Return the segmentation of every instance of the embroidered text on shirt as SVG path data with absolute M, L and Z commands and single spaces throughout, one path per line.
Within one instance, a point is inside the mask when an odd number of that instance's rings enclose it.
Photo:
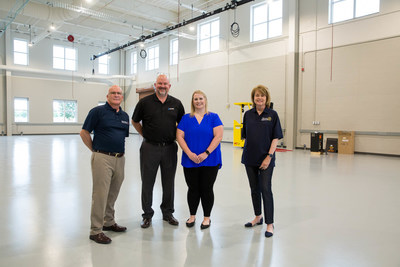
M 270 121 L 273 119 L 270 117 L 265 117 L 261 118 L 261 121 Z

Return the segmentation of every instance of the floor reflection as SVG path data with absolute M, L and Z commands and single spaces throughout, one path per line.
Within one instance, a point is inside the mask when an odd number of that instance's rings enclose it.
M 26 138 L 22 138 L 20 139 L 16 139 L 13 145 L 12 160 L 13 158 L 13 182 L 14 186 L 21 186 L 29 184 L 31 177 L 30 166 L 31 168 L 30 149 L 30 145 Z

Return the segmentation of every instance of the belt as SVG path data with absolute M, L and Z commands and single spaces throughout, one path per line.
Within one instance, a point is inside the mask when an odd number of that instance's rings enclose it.
M 159 146 L 163 147 L 168 146 L 174 143 L 174 141 L 170 142 L 154 142 L 147 140 L 144 141 L 146 142 L 153 145 L 158 146 Z
M 111 156 L 118 158 L 124 156 L 124 153 L 119 153 L 107 152 L 98 150 L 94 150 L 94 152 L 105 154 Z

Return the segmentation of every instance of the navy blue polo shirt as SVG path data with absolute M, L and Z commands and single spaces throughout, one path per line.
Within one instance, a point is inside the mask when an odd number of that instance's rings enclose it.
M 260 166 L 263 160 L 266 158 L 270 148 L 272 140 L 277 138 L 279 139 L 283 138 L 283 136 L 280 121 L 277 112 L 274 110 L 267 108 L 259 115 L 256 109 L 253 108 L 245 112 L 243 120 L 242 136 L 245 140 L 242 157 L 242 163 L 251 166 Z M 275 166 L 275 155 L 271 161 L 272 166 Z
M 136 106 L 131 119 L 135 122 L 142 122 L 143 138 L 151 142 L 162 143 L 173 143 L 176 139 L 176 133 L 177 123 L 179 123 L 185 112 L 181 101 L 174 97 L 168 95 L 166 101 L 163 103 L 158 99 L 155 93 L 141 99 Z
M 106 102 L 106 105 L 98 106 L 90 110 L 82 128 L 91 133 L 93 131 L 94 135 L 93 142 L 93 150 L 98 150 L 106 152 L 119 153 L 125 153 L 125 137 L 129 137 L 129 115 L 120 108 L 118 112 L 114 109 Z

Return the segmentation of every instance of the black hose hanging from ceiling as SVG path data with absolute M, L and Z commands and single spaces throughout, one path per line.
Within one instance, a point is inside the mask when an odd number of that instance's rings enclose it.
M 234 8 L 234 21 L 231 25 L 230 30 L 233 37 L 237 38 L 239 36 L 240 30 L 239 24 L 236 21 L 236 8 Z

